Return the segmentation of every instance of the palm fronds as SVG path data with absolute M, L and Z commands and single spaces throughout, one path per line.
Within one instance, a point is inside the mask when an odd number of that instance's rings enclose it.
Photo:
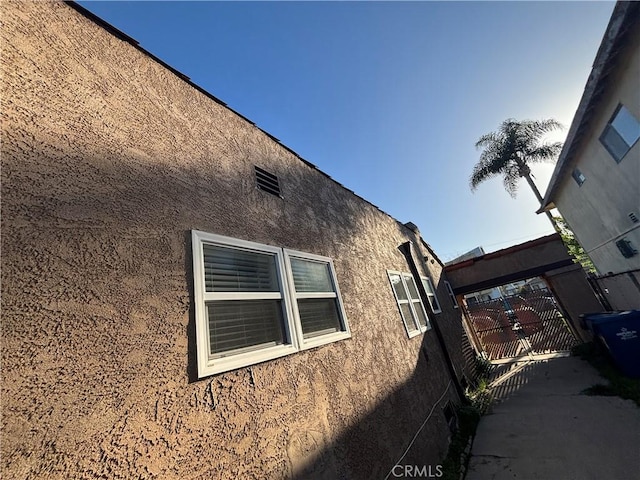
M 477 149 L 482 149 L 479 161 L 474 167 L 469 182 L 473 192 L 481 182 L 496 176 L 502 176 L 505 189 L 513 198 L 517 192 L 519 177 L 530 177 L 529 163 L 547 162 L 555 160 L 562 147 L 561 142 L 549 143 L 541 143 L 541 139 L 548 133 L 563 127 L 560 123 L 552 119 L 533 121 L 529 120 L 519 121 L 512 119 L 507 119 L 502 123 L 497 131 L 488 133 L 480 137 L 475 145 Z

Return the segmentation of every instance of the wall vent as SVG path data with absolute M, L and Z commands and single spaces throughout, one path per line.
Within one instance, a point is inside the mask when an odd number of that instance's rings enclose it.
M 638 252 L 631 243 L 631 242 L 623 238 L 619 240 L 615 243 L 622 255 L 626 258 L 630 258 L 638 254 Z
M 632 212 L 628 214 L 628 216 L 634 224 L 635 223 L 639 223 L 640 221 L 640 220 L 636 214 L 635 212 Z
M 282 198 L 279 184 L 278 177 L 256 166 L 255 165 L 256 181 L 257 188 L 271 194 Z

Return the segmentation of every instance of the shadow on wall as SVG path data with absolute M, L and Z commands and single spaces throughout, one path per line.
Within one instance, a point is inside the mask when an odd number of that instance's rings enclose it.
M 155 382 L 172 382 L 185 363 L 179 352 L 187 352 L 189 382 L 196 381 L 195 326 L 190 230 L 194 228 L 309 251 L 309 245 L 322 245 L 324 255 L 338 256 L 337 245 L 360 233 L 362 211 L 349 193 L 338 188 L 328 178 L 307 166 L 277 173 L 290 190 L 292 202 L 256 191 L 251 163 L 242 164 L 246 174 L 241 176 L 234 167 L 228 172 L 122 158 L 109 154 L 91 159 L 77 153 L 61 154 L 54 146 L 24 149 L 15 132 L 8 131 L 3 143 L 2 196 L 2 300 L 5 349 L 4 376 L 12 391 L 5 391 L 7 414 L 50 418 L 49 404 L 65 405 L 65 420 L 52 418 L 51 423 L 67 424 L 69 418 L 81 418 L 110 396 L 114 406 L 126 404 L 144 384 L 138 384 L 148 372 Z M 319 431 L 297 434 L 289 441 L 288 452 L 295 478 L 382 478 L 399 458 L 424 419 L 433 414 L 404 461 L 435 465 L 446 453 L 448 429 L 442 410 L 447 400 L 455 397 L 440 350 L 431 331 L 407 342 L 424 341 L 412 377 L 329 443 Z M 50 435 L 43 433 L 41 441 L 34 438 L 32 449 L 48 450 L 41 445 Z M 40 406 L 24 408 L 32 394 L 41 399 Z M 317 209 L 317 198 L 329 199 L 329 208 Z M 31 145 L 46 145 L 45 139 L 32 139 Z M 331 239 L 324 228 L 332 224 Z M 299 212 L 315 212 L 314 218 Z M 186 345 L 181 344 L 186 327 Z M 304 216 L 305 230 L 299 227 Z
M 446 456 L 451 432 L 445 410 L 452 403 L 459 404 L 453 383 L 448 381 L 442 358 L 433 337 L 433 331 L 427 331 L 422 339 L 421 353 L 417 359 L 414 372 L 402 385 L 393 391 L 355 423 L 349 426 L 330 442 L 323 442 L 322 432 L 307 432 L 290 439 L 288 456 L 292 461 L 292 479 L 297 480 L 371 479 L 404 478 L 404 466 L 426 468 L 435 473 Z M 384 374 L 384 366 L 380 365 L 379 374 Z
M 261 370 L 274 375 L 258 389 L 236 381 L 253 375 L 253 366 L 216 377 L 216 387 L 224 390 L 228 404 L 216 404 L 211 382 L 195 382 L 195 328 L 190 231 L 194 229 L 334 257 L 343 292 L 367 290 L 350 272 L 367 271 L 368 261 L 396 223 L 380 221 L 381 214 L 236 115 L 204 97 L 160 66 L 67 12 L 65 5 L 55 3 L 7 8 L 4 92 L 1 187 L 3 352 L 3 471 L 25 478 L 68 477 L 80 471 L 90 478 L 139 477 L 167 478 L 198 474 L 214 477 L 243 462 L 252 447 L 276 450 L 268 460 L 250 459 L 244 467 L 259 479 L 257 468 L 284 464 L 278 448 L 290 438 L 286 452 L 296 477 L 367 478 L 384 476 L 405 448 L 450 381 L 432 331 L 397 345 L 408 350 L 422 340 L 429 359 L 416 352 L 416 367 L 408 379 L 394 377 L 370 389 L 380 396 L 380 385 L 402 384 L 366 413 L 351 406 L 347 416 L 329 404 L 332 432 L 347 424 L 333 442 L 312 429 L 304 433 L 288 432 L 286 422 L 304 425 L 281 386 L 296 388 L 295 368 L 320 371 L 319 380 L 340 378 L 340 360 L 360 347 L 366 335 L 270 362 Z M 429 462 L 441 458 L 448 431 L 438 406 L 411 452 L 428 452 Z M 283 198 L 256 189 L 255 165 L 278 177 Z M 388 345 L 377 354 L 403 367 L 410 362 Z M 374 363 L 354 361 L 347 382 Z M 321 402 L 310 393 L 304 407 L 313 408 Z M 276 440 L 258 435 L 267 423 Z M 381 360 L 378 375 L 390 375 Z M 351 391 L 340 400 L 356 401 Z M 369 238 L 381 226 L 380 239 Z M 399 311 L 396 327 L 403 328 Z
M 316 170 L 287 154 L 265 147 L 252 153 L 248 147 L 230 145 L 222 161 L 216 152 L 178 164 L 176 152 L 135 155 L 133 149 L 123 156 L 124 146 L 102 147 L 99 157 L 82 152 L 97 150 L 72 134 L 61 136 L 72 145 L 53 144 L 50 134 L 14 129 L 9 121 L 2 146 L 2 248 L 4 325 L 8 332 L 28 332 L 23 316 L 26 309 L 34 314 L 27 324 L 39 318 L 44 331 L 60 331 L 59 319 L 51 313 L 66 309 L 88 318 L 93 315 L 108 323 L 116 321 L 114 333 L 121 329 L 153 331 L 167 337 L 184 336 L 170 330 L 182 323 L 189 332 L 189 380 L 195 380 L 193 279 L 190 231 L 194 229 L 335 257 L 341 245 L 358 236 L 364 211 L 353 195 Z M 285 198 L 276 197 L 257 189 L 254 165 L 274 164 L 268 168 L 278 175 Z M 111 364 L 124 357 L 122 339 L 100 341 Z M 78 349 L 78 344 L 61 341 L 68 332 L 60 332 L 60 350 Z M 98 334 L 92 326 L 80 325 L 91 330 L 90 336 Z M 281 166 L 279 156 L 288 156 Z

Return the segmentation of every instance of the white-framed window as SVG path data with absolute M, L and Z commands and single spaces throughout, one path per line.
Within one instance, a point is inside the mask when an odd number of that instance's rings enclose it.
M 619 163 L 640 137 L 640 123 L 636 117 L 623 105 L 619 104 L 611 119 L 605 128 L 600 138 L 601 142 L 614 159 Z
M 198 374 L 200 378 L 284 356 L 294 352 L 350 337 L 350 332 L 344 312 L 333 265 L 330 258 L 193 230 L 192 235 Z
M 441 313 L 441 308 L 438 299 L 436 295 L 436 291 L 430 278 L 426 277 L 420 277 L 425 290 L 433 312 L 436 313 Z
M 309 348 L 347 338 L 349 334 L 332 260 L 326 257 L 285 249 L 284 251 L 291 290 L 292 302 L 294 306 L 293 311 L 296 322 L 301 348 Z
M 447 291 L 451 299 L 454 308 L 459 308 L 458 304 L 457 299 L 449 282 L 448 281 L 444 281 Z
M 408 335 L 411 338 L 430 328 L 430 324 L 424 306 L 420 297 L 414 280 L 412 274 L 393 271 L 387 271 L 394 295 L 404 324 Z

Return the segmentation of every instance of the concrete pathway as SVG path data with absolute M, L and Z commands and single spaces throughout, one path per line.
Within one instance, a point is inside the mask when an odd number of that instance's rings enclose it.
M 592 385 L 608 383 L 588 363 L 575 356 L 519 365 L 506 375 L 495 390 L 498 396 L 490 412 L 481 419 L 474 442 L 466 480 L 574 480 L 640 480 L 640 408 L 634 402 L 616 397 L 590 396 L 579 393 Z

